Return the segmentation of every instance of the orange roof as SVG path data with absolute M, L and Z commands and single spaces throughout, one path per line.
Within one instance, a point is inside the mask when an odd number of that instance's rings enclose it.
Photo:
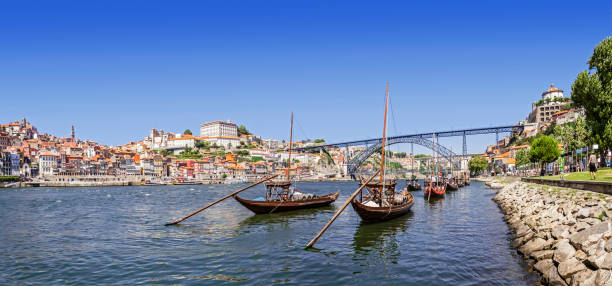
M 187 134 L 186 134 L 181 137 L 168 139 L 169 141 L 180 140 L 197 139 L 197 138 L 191 135 Z
M 545 94 L 548 93 L 558 91 L 560 90 L 558 89 L 553 85 L 555 84 L 551 84 L 551 86 L 545 93 Z

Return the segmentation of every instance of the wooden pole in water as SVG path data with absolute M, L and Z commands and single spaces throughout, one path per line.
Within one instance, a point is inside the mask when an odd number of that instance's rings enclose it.
M 306 249 L 307 249 L 313 246 L 320 237 L 331 225 L 335 220 L 344 210 L 352 200 L 357 196 L 366 185 L 368 183 L 381 171 L 379 170 L 378 170 L 353 193 L 346 201 L 343 205 L 330 220 L 316 236 L 310 241 L 306 247 Z
M 198 213 L 224 200 L 241 192 L 257 185 L 264 182 L 274 178 L 278 176 L 279 175 L 275 175 L 268 177 L 261 180 L 248 186 L 227 195 L 223 197 L 192 213 L 187 216 L 175 221 L 170 223 L 166 223 L 165 226 L 173 225 L 177 224 Z

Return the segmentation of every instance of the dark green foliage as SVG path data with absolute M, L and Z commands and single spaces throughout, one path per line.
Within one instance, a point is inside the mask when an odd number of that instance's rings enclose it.
M 0 182 L 13 182 L 20 181 L 20 177 L 18 176 L 0 176 Z
M 537 162 L 542 164 L 551 163 L 557 160 L 560 155 L 560 152 L 558 148 L 558 142 L 553 138 L 549 136 L 543 136 L 533 142 L 530 151 L 530 160 L 535 163 Z
M 487 169 L 489 165 L 487 161 L 484 157 L 478 155 L 474 155 L 470 160 L 468 164 L 469 166 L 470 172 L 475 175 L 480 174 L 483 170 Z
M 249 135 L 251 134 L 244 125 L 240 125 L 238 128 L 238 134 L 239 136 L 244 135 Z
M 572 86 L 572 100 L 577 107 L 585 108 L 586 124 L 590 132 L 589 143 L 600 145 L 601 152 L 612 148 L 612 38 L 607 38 L 595 47 L 593 54 L 588 62 L 589 66 L 589 70 L 596 70 L 591 73 L 585 70 L 580 73 L 575 80 Z

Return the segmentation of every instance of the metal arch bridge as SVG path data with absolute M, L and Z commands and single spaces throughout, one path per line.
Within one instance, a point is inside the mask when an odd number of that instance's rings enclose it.
M 466 136 L 471 135 L 492 134 L 496 134 L 496 145 L 499 140 L 499 133 L 503 133 L 512 132 L 510 133 L 520 132 L 524 129 L 524 125 L 508 125 L 502 126 L 456 130 L 437 132 L 412 134 L 388 137 L 387 140 L 389 145 L 401 143 L 414 143 L 428 148 L 433 150 L 434 144 L 439 154 L 450 162 L 452 162 L 452 157 L 457 155 L 447 148 L 437 143 L 427 139 L 431 138 L 463 136 L 463 156 L 467 156 L 467 143 Z M 295 151 L 309 151 L 320 150 L 327 152 L 325 148 L 332 147 L 342 147 L 367 145 L 368 147 L 349 161 L 347 170 L 349 174 L 356 172 L 358 167 L 370 156 L 375 152 L 380 149 L 382 142 L 382 138 L 369 139 L 319 145 L 296 148 Z
M 411 143 L 423 146 L 432 150 L 435 149 L 440 156 L 445 158 L 451 163 L 453 156 L 457 156 L 452 151 L 445 147 L 439 144 L 427 139 L 418 137 L 397 137 L 395 138 L 389 138 L 386 142 L 388 146 L 401 143 Z M 373 154 L 379 151 L 382 145 L 382 142 L 377 144 L 370 146 L 356 155 L 348 162 L 347 167 L 347 172 L 351 174 L 355 173 L 361 164 L 368 158 Z
M 466 136 L 471 135 L 492 134 L 496 134 L 496 142 L 499 142 L 499 133 L 515 132 L 519 132 L 524 129 L 524 125 L 508 125 L 506 126 L 501 126 L 478 128 L 455 130 L 437 132 L 421 133 L 387 137 L 388 140 L 413 137 L 426 139 L 436 137 L 438 138 L 443 137 L 450 137 L 463 136 L 463 154 L 466 155 L 467 151 Z M 369 145 L 374 145 L 382 142 L 382 138 L 370 138 L 372 139 L 357 140 L 353 141 L 341 142 L 330 144 L 326 144 L 295 148 L 296 151 L 303 151 L 315 149 L 334 147 L 341 147 Z

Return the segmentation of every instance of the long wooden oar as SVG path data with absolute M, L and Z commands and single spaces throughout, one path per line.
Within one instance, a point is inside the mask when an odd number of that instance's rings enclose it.
M 248 186 L 227 195 L 217 200 L 198 210 L 192 213 L 187 216 L 175 221 L 170 223 L 166 223 L 165 226 L 173 225 L 177 224 L 194 215 L 220 202 L 241 192 L 257 185 L 264 182 L 274 178 L 278 176 L 279 175 L 274 175 L 269 177 L 268 177 L 261 180 Z
M 348 198 L 344 204 L 336 213 L 331 219 L 315 237 L 310 241 L 306 247 L 306 249 L 307 249 L 313 246 L 320 237 L 331 225 L 340 214 L 356 196 L 365 186 L 368 183 L 381 171 L 379 170 L 378 170 L 365 182 Z

